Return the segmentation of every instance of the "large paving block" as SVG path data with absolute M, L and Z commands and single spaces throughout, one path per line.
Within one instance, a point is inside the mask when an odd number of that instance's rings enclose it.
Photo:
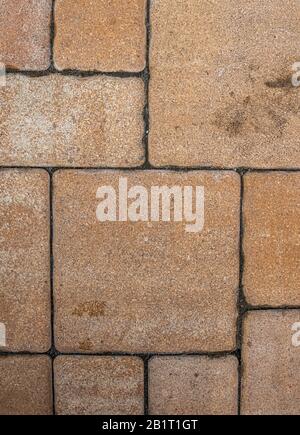
M 238 360 L 234 357 L 229 357 L 213 359 L 206 357 L 156 357 L 151 360 L 149 364 L 149 412 L 153 415 L 237 415 L 238 409 Z
M 245 319 L 244 328 L 243 353 L 242 414 L 249 415 L 299 415 L 300 411 L 300 338 L 299 330 L 300 320 L 300 310 L 280 311 L 262 311 L 249 314 Z
M 54 49 L 55 66 L 59 69 L 68 69 L 135 72 L 143 70 L 145 66 L 146 50 L 146 12 L 145 8 L 146 0 L 97 0 L 57 0 L 55 6 L 55 17 L 56 33 Z
M 52 401 L 51 360 L 46 356 L 19 356 L 0 356 L 0 415 L 52 415 Z
M 8 68 L 12 68 L 22 70 L 46 70 L 50 64 L 50 25 L 52 2 L 51 0 L 1 0 L 0 5 L 0 26 L 1 30 L 0 49 L 0 62 L 4 64 Z
M 282 306 L 295 306 L 300 305 L 300 293 L 299 289 L 300 275 L 300 173 L 292 173 L 277 172 L 273 173 L 254 173 L 245 176 L 244 213 L 244 251 L 245 255 L 244 278 L 244 288 L 247 300 L 251 305 Z
M 239 236 L 240 178 L 235 172 L 197 172 L 187 173 L 155 171 L 58 171 L 54 177 L 55 332 L 57 348 L 62 351 L 81 351 L 164 352 L 233 350 L 236 345 L 237 292 L 239 279 Z M 95 212 L 101 202 L 95 195 L 101 186 L 110 186 L 115 189 L 118 197 L 120 179 L 127 179 L 128 189 L 134 186 L 144 186 L 149 193 L 152 186 L 205 187 L 205 219 L 203 231 L 197 232 L 187 232 L 186 222 L 167 222 L 149 220 L 136 222 L 98 222 Z
M 6 346 L 0 350 L 43 352 L 47 351 L 51 344 L 51 313 L 50 290 L 50 236 L 49 187 L 49 177 L 46 171 L 40 170 L 0 170 L 0 322 L 5 325 L 6 333 Z
M 300 109 L 299 88 L 292 87 L 292 65 L 300 60 L 300 10 L 298 0 L 277 0 L 227 1 L 197 0 L 184 1 L 178 0 L 153 0 L 151 11 L 151 24 L 152 30 L 150 58 L 151 75 L 150 88 L 150 160 L 155 165 L 236 167 L 240 166 L 266 168 L 300 167 L 300 136 L 299 113 Z
M 144 85 L 142 79 L 132 78 L 94 77 L 83 78 L 57 75 L 46 76 L 37 78 L 8 74 L 7 79 L 7 86 L 0 88 L 0 103 L 1 107 L 0 122 L 0 165 L 41 166 L 113 166 L 129 167 L 142 165 L 144 159 L 143 138 L 144 126 L 143 119 L 144 97 Z
M 55 375 L 56 405 L 56 414 L 77 415 L 140 415 L 144 413 L 144 367 L 143 360 L 139 358 L 129 357 L 99 357 L 65 356 L 56 358 L 54 367 Z

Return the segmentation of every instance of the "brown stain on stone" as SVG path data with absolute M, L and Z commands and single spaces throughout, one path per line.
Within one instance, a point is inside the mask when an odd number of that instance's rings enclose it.
M 277 89 L 294 89 L 292 82 L 292 77 L 291 75 L 287 75 L 289 76 L 280 77 L 273 81 L 266 81 L 265 84 L 268 88 Z
M 91 301 L 90 302 L 86 302 L 78 305 L 73 311 L 72 314 L 77 316 L 80 317 L 84 317 L 82 316 L 87 315 L 90 317 L 97 317 L 104 316 L 105 312 L 105 308 L 106 306 L 105 302 Z
M 297 99 L 297 88 L 293 87 L 291 80 L 291 75 L 283 75 L 273 81 L 268 81 L 264 82 L 264 88 L 260 88 L 260 91 L 242 98 L 237 98 L 232 90 L 228 95 L 236 100 L 216 112 L 213 119 L 212 124 L 225 133 L 230 137 L 244 137 L 253 134 L 261 134 L 276 137 L 282 137 L 287 126 L 291 116 L 299 113 L 300 109 L 300 105 Z
M 92 344 L 91 340 L 89 339 L 87 339 L 79 343 L 79 349 L 83 351 L 88 351 L 92 350 L 93 345 Z

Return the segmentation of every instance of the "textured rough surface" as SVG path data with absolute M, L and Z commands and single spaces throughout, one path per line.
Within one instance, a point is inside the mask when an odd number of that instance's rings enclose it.
M 300 173 L 265 173 L 261 174 L 250 174 L 245 177 L 244 226 L 244 248 L 245 256 L 244 279 L 244 288 L 248 302 L 254 305 L 285 306 L 300 305 L 300 293 L 299 289 L 300 277 Z
M 298 0 L 251 0 L 202 1 L 156 0 L 152 3 L 151 25 L 152 29 L 151 51 L 150 112 L 150 160 L 154 165 L 215 166 L 235 167 L 240 166 L 263 167 L 300 167 L 300 132 L 299 115 L 300 109 L 299 88 L 294 88 L 291 83 L 293 64 L 299 61 L 300 31 L 300 9 Z
M 124 172 L 114 171 L 95 172 L 79 171 L 60 171 L 54 175 L 54 225 L 55 229 L 54 242 L 56 264 L 55 271 L 56 343 L 60 351 L 132 351 L 137 352 L 202 351 L 230 350 L 235 348 L 236 326 L 236 300 L 238 284 L 239 208 L 240 180 L 237 174 L 229 172 L 200 172 L 186 173 L 147 171 Z M 97 189 L 102 186 L 112 186 L 118 191 L 119 177 L 128 177 L 128 188 L 140 184 L 148 190 L 152 186 L 205 186 L 205 223 L 203 233 L 186 233 L 184 222 L 97 222 L 96 209 L 100 201 L 96 199 Z
M 0 356 L 0 415 L 51 415 L 52 411 L 51 363 L 51 359 L 45 356 Z
M 149 410 L 151 415 L 236 415 L 238 410 L 238 362 L 235 357 L 219 358 L 215 359 L 194 356 L 196 357 L 156 357 L 151 360 L 149 364 Z
M 146 0 L 97 0 L 57 0 L 55 10 L 56 36 L 55 40 L 54 53 L 55 64 L 58 69 L 70 69 L 112 71 L 126 71 L 135 72 L 143 70 L 145 66 L 146 48 L 146 41 L 145 10 Z
M 22 70 L 44 70 L 48 68 L 50 64 L 50 23 L 52 0 L 0 0 L 0 26 L 1 30 L 0 47 L 0 62 L 5 64 L 7 68 L 12 68 Z
M 0 320 L 6 327 L 6 350 L 39 352 L 46 351 L 50 348 L 50 293 L 49 222 L 49 178 L 47 172 L 42 170 L 0 170 Z
M 58 357 L 55 362 L 56 409 L 58 414 L 77 415 L 139 415 L 144 413 L 144 365 L 142 359 L 131 357 L 79 357 Z
M 290 311 L 262 311 L 249 314 L 246 318 L 244 328 L 243 365 L 242 413 L 252 415 L 300 415 L 300 348 L 293 345 L 292 339 L 293 335 L 292 326 L 300 321 L 300 310 L 292 310 Z
M 142 79 L 102 77 L 83 78 L 54 75 L 36 78 L 8 74 L 7 86 L 0 89 L 0 133 L 1 137 L 0 164 L 10 165 L 69 166 L 138 166 L 144 162 L 144 153 L 142 141 L 144 125 L 143 123 L 144 87 Z

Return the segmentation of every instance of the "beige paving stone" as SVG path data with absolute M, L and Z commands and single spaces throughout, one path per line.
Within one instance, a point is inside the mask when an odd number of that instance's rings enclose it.
M 22 70 L 44 70 L 48 68 L 50 64 L 50 25 L 52 0 L 1 0 L 0 5 L 0 26 L 1 30 L 0 49 L 0 62 L 5 64 L 7 68 L 12 68 Z
M 236 303 L 239 272 L 239 210 L 240 178 L 235 172 L 195 172 L 187 173 L 156 171 L 93 171 L 58 171 L 54 177 L 54 198 L 55 304 L 56 344 L 60 351 L 81 351 L 85 352 L 104 351 L 154 352 L 187 351 L 217 351 L 234 349 L 236 344 Z M 186 231 L 186 222 L 165 222 L 99 222 L 96 217 L 96 209 L 101 201 L 96 198 L 96 191 L 103 186 L 112 186 L 118 192 L 120 178 L 127 178 L 128 187 L 144 186 L 149 192 L 152 186 L 203 186 L 205 190 L 205 221 L 203 232 L 191 233 Z
M 0 356 L 0 415 L 52 415 L 51 360 L 47 356 Z
M 157 166 L 167 165 L 235 167 L 240 166 L 266 168 L 300 167 L 299 89 L 292 86 L 292 65 L 300 60 L 300 9 L 298 0 L 234 1 L 191 0 L 187 2 L 179 0 L 154 0 L 152 4 L 151 21 L 152 31 L 150 61 L 151 73 L 150 90 L 150 161 Z
M 82 78 L 57 75 L 34 78 L 17 75 L 8 75 L 6 87 L 0 88 L 0 99 L 1 103 L 0 126 L 1 143 L 0 148 L 0 165 L 49 166 L 140 166 L 144 160 L 144 151 L 142 142 L 144 126 L 143 122 L 144 90 L 143 80 L 135 78 L 122 78 L 102 77 Z
M 192 356 L 193 357 L 156 357 L 151 360 L 149 364 L 149 410 L 151 415 L 237 415 L 238 409 L 238 360 L 234 357 L 230 357 L 211 359 L 213 358 Z
M 78 415 L 141 415 L 144 411 L 144 365 L 142 359 L 131 357 L 99 357 L 66 356 L 55 359 L 55 373 L 56 407 L 57 414 Z
M 143 70 L 145 66 L 146 48 L 146 12 L 145 8 L 146 0 L 101 0 L 57 0 L 55 10 L 56 33 L 54 51 L 55 64 L 58 69 L 98 70 L 103 71 L 122 71 L 137 72 Z
M 0 170 L 0 322 L 5 325 L 6 333 L 6 346 L 0 350 L 46 352 L 51 346 L 51 329 L 50 276 L 49 229 L 49 177 L 46 171 L 40 170 Z
M 295 324 L 298 323 L 298 332 L 300 321 L 300 310 L 291 310 L 289 311 L 262 311 L 248 314 L 245 320 L 244 327 L 243 363 L 242 415 L 299 415 L 300 409 L 300 335 L 296 336 Z
M 244 279 L 244 289 L 248 302 L 253 305 L 282 306 L 295 306 L 300 305 L 300 294 L 299 290 L 300 274 L 300 173 L 255 173 L 245 176 L 244 213 L 244 248 L 245 256 Z

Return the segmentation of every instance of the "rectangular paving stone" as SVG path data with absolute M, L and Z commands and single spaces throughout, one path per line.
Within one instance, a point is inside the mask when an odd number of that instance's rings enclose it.
M 242 414 L 247 415 L 300 415 L 300 348 L 295 346 L 294 340 L 296 332 L 292 329 L 296 322 L 300 325 L 300 310 L 280 311 L 261 311 L 248 314 L 244 323 L 243 368 L 242 401 Z
M 0 118 L 0 165 L 37 166 L 120 166 L 129 167 L 141 165 L 144 161 L 144 151 L 142 142 L 144 127 L 143 119 L 144 97 L 144 85 L 142 79 L 134 78 L 94 77 L 84 78 L 56 75 L 35 78 L 9 74 L 7 78 L 7 86 L 0 88 L 1 113 Z
M 299 88 L 292 86 L 293 64 L 299 61 L 300 31 L 300 10 L 298 0 L 272 0 L 210 1 L 155 0 L 152 4 L 151 15 L 151 41 L 150 64 L 151 69 L 150 92 L 150 162 L 156 166 L 174 165 L 179 166 L 255 167 L 296 168 L 300 166 Z
M 239 271 L 239 240 L 240 180 L 239 175 L 233 172 L 195 172 L 187 173 L 156 171 L 136 171 L 132 172 L 112 171 L 57 171 L 54 176 L 55 317 L 56 345 L 60 351 L 72 351 L 91 352 L 100 351 L 151 352 L 212 351 L 233 350 L 236 344 L 236 307 Z M 151 221 L 99 222 L 96 216 L 96 210 L 100 202 L 96 197 L 97 189 L 103 186 L 112 186 L 118 193 L 120 178 L 127 178 L 128 189 L 134 186 L 144 186 L 148 192 L 154 186 L 203 186 L 205 190 L 205 221 L 203 232 L 191 233 L 186 231 L 186 222 L 155 222 Z
M 50 27 L 52 0 L 1 0 L 0 17 L 1 38 L 0 41 L 0 62 L 5 64 L 6 68 L 10 68 L 22 70 L 46 70 L 50 64 Z
M 49 357 L 45 356 L 0 356 L 0 415 L 52 415 L 52 392 L 51 369 L 51 361 Z
M 49 177 L 46 171 L 40 170 L 0 170 L 0 323 L 5 324 L 6 340 L 6 346 L 0 350 L 19 351 L 46 352 L 51 347 L 51 315 L 50 286 L 49 207 Z
M 145 66 L 146 50 L 146 0 L 101 0 L 57 0 L 55 4 L 55 18 L 56 32 L 54 48 L 55 65 L 59 70 L 67 69 L 138 72 L 143 70 Z
M 56 409 L 57 415 L 142 415 L 144 411 L 144 365 L 142 359 L 133 357 L 93 357 L 71 356 L 56 357 L 54 368 L 55 372 Z
M 293 173 L 276 172 L 272 173 L 254 173 L 245 176 L 244 211 L 244 251 L 245 255 L 244 276 L 244 289 L 248 302 L 253 305 L 282 306 L 295 306 L 300 305 L 300 294 L 299 290 L 300 274 L 300 172 Z
M 149 412 L 153 415 L 237 415 L 238 409 L 238 360 L 234 357 L 214 358 L 192 356 L 190 357 L 183 357 L 156 357 L 150 360 L 149 367 Z

